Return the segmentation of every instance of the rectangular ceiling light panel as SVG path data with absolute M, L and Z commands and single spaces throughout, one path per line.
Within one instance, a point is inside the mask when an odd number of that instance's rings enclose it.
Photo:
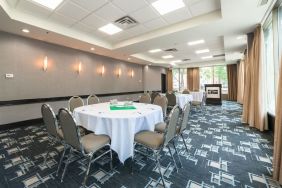
M 203 40 L 196 40 L 198 41 L 194 41 L 188 42 L 188 45 L 191 46 L 205 43 L 205 41 Z
M 196 54 L 200 54 L 210 52 L 210 50 L 208 49 L 202 49 L 204 50 L 199 50 L 195 51 Z
M 52 10 L 56 9 L 63 1 L 64 0 L 30 0 L 30 1 L 40 5 L 48 8 Z
M 98 29 L 101 31 L 110 35 L 116 34 L 117 33 L 121 31 L 122 31 L 122 29 L 118 27 L 113 24 L 110 23 Z
M 153 5 L 152 6 L 162 15 L 164 15 L 168 13 L 184 7 L 185 7 L 185 2 L 184 4 L 183 0 L 158 0 L 151 4 Z

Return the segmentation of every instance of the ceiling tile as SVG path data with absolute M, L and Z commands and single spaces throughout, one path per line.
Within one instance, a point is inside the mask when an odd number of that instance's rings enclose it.
M 86 10 L 73 3 L 69 1 L 67 1 L 61 6 L 60 6 L 56 12 L 57 12 L 67 17 L 69 17 L 76 20 L 79 20 L 86 16 L 88 13 L 89 15 L 89 11 Z
M 109 1 L 107 0 L 72 0 L 74 3 L 87 10 L 92 11 L 96 10 L 104 5 Z
M 74 25 L 71 27 L 77 30 L 81 31 L 85 33 L 91 33 L 93 31 L 91 27 L 88 27 L 87 25 L 80 23 L 78 23 Z
M 202 1 L 197 1 L 197 2 L 190 5 L 190 10 L 193 16 L 198 16 L 204 14 L 206 14 L 213 11 L 220 9 L 220 1 L 218 0 L 200 0 Z
M 131 13 L 130 16 L 131 16 L 135 19 L 140 23 L 143 23 L 159 17 L 160 15 L 155 12 L 152 8 L 148 6 L 149 7 L 146 7 L 136 11 L 136 12 Z
M 167 22 L 171 24 L 186 20 L 192 17 L 188 8 L 182 8 L 180 9 L 165 15 L 163 17 Z
M 122 10 L 110 3 L 108 3 L 108 4 L 104 6 L 96 11 L 95 10 L 95 14 L 104 19 L 110 22 L 113 22 L 122 17 L 126 15 Z
M 83 24 L 88 25 L 88 26 L 94 28 L 92 29 L 96 29 L 105 25 L 109 22 L 97 16 L 93 13 L 92 14 L 88 16 L 81 21 Z
M 130 13 L 134 11 L 142 8 L 148 6 L 148 4 L 143 0 L 113 0 L 112 3 L 114 4 L 125 12 L 128 13 Z
M 158 18 L 156 19 L 155 19 L 151 21 L 144 23 L 144 26 L 148 28 L 149 29 L 154 30 L 152 29 L 157 29 L 166 25 L 167 25 L 165 21 L 162 20 L 164 19 Z
M 76 22 L 75 20 L 64 16 L 57 13 L 55 13 L 53 14 L 49 17 L 50 22 L 51 21 L 56 22 L 60 24 L 63 24 L 65 26 L 70 26 Z
M 53 12 L 50 9 L 46 8 L 26 0 L 25 1 L 21 0 L 18 4 L 16 8 L 18 10 L 26 13 L 31 15 L 35 15 L 37 17 L 46 18 Z

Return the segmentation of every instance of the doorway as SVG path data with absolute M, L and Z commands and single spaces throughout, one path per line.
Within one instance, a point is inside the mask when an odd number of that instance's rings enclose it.
M 167 82 L 166 78 L 166 74 L 163 74 L 162 72 L 161 77 L 161 91 L 162 93 L 166 93 L 167 89 L 167 83 L 165 82 Z

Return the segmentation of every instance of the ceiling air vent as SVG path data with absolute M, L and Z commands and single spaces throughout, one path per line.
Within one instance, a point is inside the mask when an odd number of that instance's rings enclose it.
M 192 59 L 184 59 L 181 61 L 190 61 Z
M 169 52 L 175 52 L 179 51 L 175 48 L 172 48 L 168 49 L 164 50 L 164 51 Z
M 119 19 L 115 21 L 115 25 L 123 29 L 123 30 L 131 28 L 137 25 L 138 23 L 138 22 L 129 16 L 125 16 L 121 18 L 119 18 Z
M 226 55 L 224 54 L 220 54 L 216 55 L 213 55 L 213 57 L 222 57 Z

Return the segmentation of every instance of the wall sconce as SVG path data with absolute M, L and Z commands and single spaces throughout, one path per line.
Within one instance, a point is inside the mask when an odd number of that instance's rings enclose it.
M 47 71 L 48 65 L 48 58 L 46 55 L 43 61 L 43 71 Z
M 121 68 L 119 68 L 117 72 L 117 77 L 120 77 L 122 73 L 121 70 Z
M 135 77 L 134 76 L 134 70 L 132 69 L 130 73 L 131 78 Z
M 101 76 L 103 76 L 105 72 L 105 69 L 104 64 L 101 68 Z
M 80 61 L 78 65 L 77 73 L 80 74 L 82 69 L 82 63 Z

